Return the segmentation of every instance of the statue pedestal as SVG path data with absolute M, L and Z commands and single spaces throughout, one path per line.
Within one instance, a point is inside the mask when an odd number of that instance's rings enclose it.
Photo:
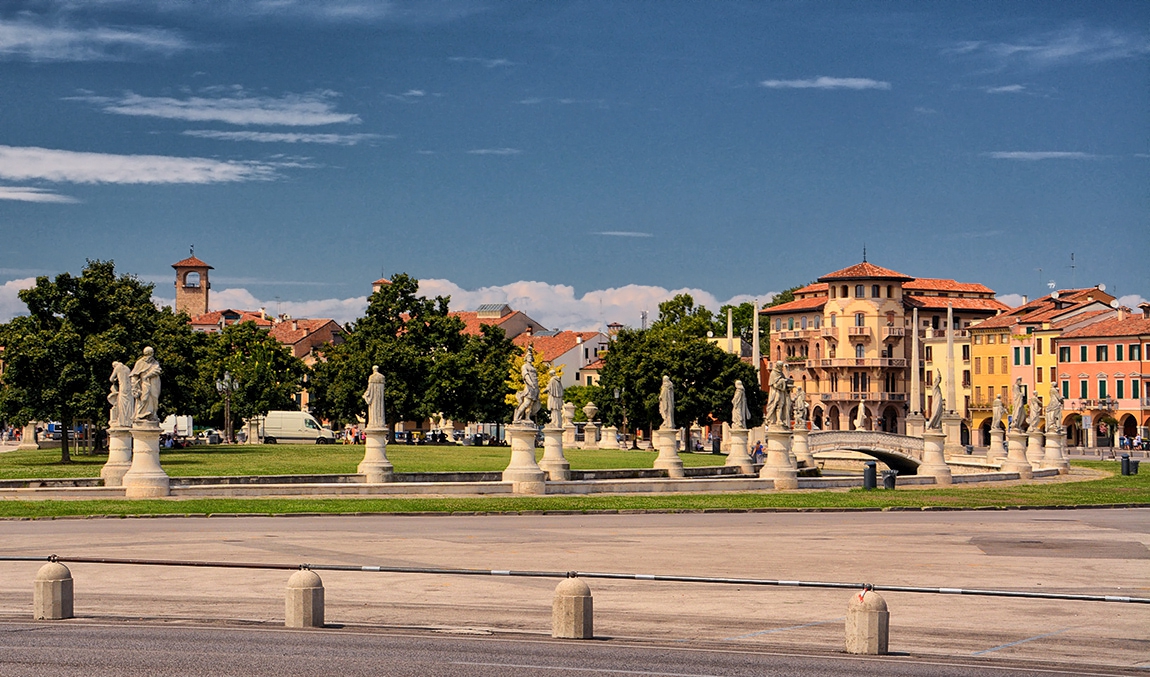
M 617 450 L 621 447 L 617 437 L 618 432 L 617 428 L 613 426 L 604 426 L 602 430 L 598 446 L 599 449 Z
M 1004 437 L 1004 431 L 1000 428 L 992 428 L 990 432 L 990 443 L 986 455 L 988 463 L 996 461 L 1001 462 L 1006 455 Z
M 1065 451 L 1065 436 L 1063 432 L 1059 431 L 1047 431 L 1045 434 L 1045 453 L 1040 467 L 1045 469 L 1052 468 L 1057 468 L 1060 474 L 1068 474 L 1070 467 Z
M 926 430 L 923 434 L 924 446 L 923 461 L 917 471 L 918 475 L 930 476 L 934 478 L 937 485 L 951 485 L 953 480 L 951 471 L 946 463 L 944 450 L 945 446 L 946 435 L 940 431 Z
M 809 449 L 808 439 L 809 435 L 809 431 L 803 426 L 794 430 L 793 434 L 791 451 L 797 468 L 812 468 L 816 467 L 816 462 Z
M 1027 460 L 1033 468 L 1041 468 L 1044 457 L 1044 435 L 1042 431 L 1036 429 L 1027 431 L 1028 443 L 1026 449 L 1025 456 Z
M 543 429 L 544 441 L 544 454 L 538 463 L 539 468 L 545 472 L 549 481 L 570 481 L 570 464 L 565 458 L 563 451 L 563 428 L 548 427 Z
M 599 426 L 594 422 L 587 422 L 583 428 L 584 438 L 581 449 L 595 449 L 599 448 Z
M 131 428 L 117 427 L 110 427 L 108 431 L 109 450 L 108 459 L 101 471 L 101 476 L 104 481 L 104 486 L 109 487 L 122 486 L 122 479 L 132 466 L 133 459 L 132 448 L 132 435 Z
M 127 498 L 150 498 L 170 496 L 169 478 L 161 466 L 159 456 L 159 438 L 162 432 L 157 421 L 137 421 L 131 430 L 132 444 L 132 459 L 130 468 L 123 476 L 121 482 Z
M 730 450 L 726 458 L 724 466 L 736 466 L 740 468 L 740 472 L 744 474 L 752 474 L 754 471 L 754 464 L 748 452 L 749 442 L 749 430 L 742 428 L 736 428 L 732 427 L 730 430 Z
M 925 419 L 920 412 L 916 412 L 909 415 L 906 419 L 906 436 L 922 437 L 926 429 L 925 425 L 926 423 Z
M 569 422 L 564 424 L 562 438 L 563 446 L 569 448 L 576 448 L 576 438 L 577 428 L 571 423 Z M 564 419 L 570 422 L 570 419 Z
M 379 483 L 392 482 L 394 478 L 393 464 L 386 458 L 386 448 L 388 432 L 388 428 L 384 426 L 377 428 L 369 428 L 364 431 L 366 437 L 364 458 L 357 467 L 357 473 L 364 475 L 366 483 Z
M 1016 472 L 1020 475 L 1020 479 L 1032 479 L 1033 475 L 1032 467 L 1026 458 L 1026 448 L 1027 436 L 1023 431 L 1011 430 L 1007 434 L 1007 445 L 1008 455 L 1000 470 L 1004 472 Z
M 514 483 L 513 492 L 523 494 L 544 494 L 546 490 L 545 480 L 547 476 L 535 461 L 535 443 L 537 428 L 531 423 L 518 423 L 508 427 L 507 432 L 511 445 L 511 456 L 509 465 L 502 474 L 502 481 Z
M 677 450 L 677 443 L 678 431 L 674 429 L 666 429 L 660 428 L 653 431 L 654 445 L 658 452 L 658 456 L 655 460 L 653 465 L 654 469 L 665 469 L 671 478 L 684 478 L 683 464 Z
M 942 420 L 942 431 L 945 435 L 944 452 L 945 457 L 965 456 L 965 448 L 961 441 L 961 433 L 963 418 L 955 413 L 948 413 L 943 415 Z
M 33 422 L 24 426 L 20 443 L 17 448 L 20 450 L 35 450 L 40 448 L 36 438 L 36 424 Z
M 767 430 L 767 459 L 760 472 L 760 478 L 773 479 L 775 490 L 798 489 L 797 469 L 791 459 L 790 452 L 792 434 L 789 429 L 772 427 Z

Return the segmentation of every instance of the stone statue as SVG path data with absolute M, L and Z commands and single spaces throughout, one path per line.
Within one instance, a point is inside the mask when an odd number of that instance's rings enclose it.
M 522 389 L 516 393 L 516 398 L 519 404 L 514 414 L 512 424 L 521 423 L 527 425 L 534 425 L 534 416 L 540 409 L 540 396 L 537 371 L 534 365 L 534 352 L 532 347 L 528 345 L 521 370 L 522 379 L 524 384 Z
M 555 428 L 560 428 L 563 426 L 564 390 L 559 375 L 555 369 L 551 369 L 549 373 L 549 378 L 547 387 L 548 407 L 550 415 L 550 427 Z
M 793 390 L 791 397 L 793 404 L 793 414 L 794 424 L 796 428 L 805 429 L 807 421 L 808 407 L 804 388 L 800 385 Z
M 662 382 L 659 398 L 659 408 L 662 421 L 660 429 L 666 430 L 675 429 L 674 415 L 675 411 L 674 387 L 669 376 L 663 375 Z
M 1061 432 L 1062 428 L 1061 424 L 1063 408 L 1063 398 L 1056 384 L 1052 382 L 1045 410 L 1046 416 L 1046 428 L 1047 432 Z
M 1024 391 L 1021 377 L 1017 378 L 1012 386 L 1012 416 L 1010 428 L 1013 431 L 1021 432 L 1023 423 L 1025 419 L 1025 414 Z
M 941 386 L 941 372 L 938 372 L 938 377 L 935 381 L 932 393 L 933 411 L 926 427 L 931 430 L 941 431 L 942 427 L 942 418 L 945 408 L 945 404 Z
M 857 410 L 857 415 L 855 421 L 855 430 L 864 430 L 867 414 L 866 409 L 864 404 L 860 403 Z
M 161 388 L 160 375 L 162 371 L 160 364 L 154 356 L 153 348 L 145 347 L 142 356 L 138 359 L 130 373 L 131 389 L 132 394 L 135 399 L 135 422 L 158 422 L 158 405 Z
M 747 403 L 745 389 L 741 380 L 735 380 L 735 390 L 732 402 L 732 418 L 731 427 L 737 429 L 747 429 L 747 421 L 750 416 L 750 411 Z
M 380 373 L 378 365 L 373 365 L 372 373 L 369 377 L 367 388 L 362 397 L 368 406 L 367 415 L 367 430 L 374 430 L 382 429 L 386 426 L 385 409 L 385 376 Z
M 1004 414 L 1004 405 L 1001 398 L 1001 395 L 996 395 L 993 405 L 992 415 L 991 430 L 1002 429 L 1004 428 L 1002 421 Z
M 1028 431 L 1037 431 L 1043 420 L 1043 403 L 1040 397 L 1035 396 L 1032 402 L 1029 406 L 1029 416 L 1027 420 L 1027 425 Z
M 130 428 L 135 414 L 135 404 L 131 379 L 131 371 L 125 364 L 114 360 L 112 373 L 108 379 L 112 384 L 107 399 L 112 406 L 110 413 L 109 428 Z
M 791 405 L 789 394 L 790 388 L 793 384 L 793 380 L 788 377 L 785 370 L 785 363 L 780 359 L 772 367 L 768 380 L 769 394 L 765 418 L 767 425 L 790 429 Z

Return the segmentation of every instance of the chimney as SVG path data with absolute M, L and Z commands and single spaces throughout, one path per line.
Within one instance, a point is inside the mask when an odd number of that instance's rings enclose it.
M 533 336 L 534 329 L 532 325 L 528 324 L 525 330 L 525 333 L 529 336 Z
M 1022 298 L 1022 305 L 1026 305 L 1028 302 L 1028 295 L 1023 295 Z
M 291 326 L 293 331 L 297 331 L 299 330 L 299 326 L 298 321 L 293 319 L 292 321 L 291 319 Z
M 1144 319 L 1150 319 L 1150 303 L 1142 303 L 1138 307 L 1142 310 Z
M 1121 305 L 1116 309 L 1117 313 L 1117 318 L 1119 322 L 1127 320 L 1127 308 Z

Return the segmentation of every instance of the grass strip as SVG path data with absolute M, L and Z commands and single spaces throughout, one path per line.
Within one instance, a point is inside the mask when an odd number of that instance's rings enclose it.
M 30 518 L 80 516 L 278 514 L 347 514 L 386 513 L 393 514 L 508 513 L 632 511 L 741 511 L 761 509 L 952 509 L 1102 505 L 1150 505 L 1150 473 L 1124 477 L 1117 474 L 1117 462 L 1075 461 L 1073 465 L 1116 473 L 1108 477 L 1091 481 L 1009 486 L 978 486 L 896 491 L 831 490 L 778 493 L 544 496 L 429 498 L 228 498 L 165 500 L 10 500 L 0 501 L 0 518 Z

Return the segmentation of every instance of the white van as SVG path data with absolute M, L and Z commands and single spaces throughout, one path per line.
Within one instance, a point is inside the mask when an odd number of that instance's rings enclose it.
M 300 443 L 333 444 L 335 439 L 335 434 L 332 430 L 322 427 L 316 419 L 309 413 L 301 411 L 269 411 L 263 420 L 262 431 L 262 436 L 264 444 L 289 443 Z

